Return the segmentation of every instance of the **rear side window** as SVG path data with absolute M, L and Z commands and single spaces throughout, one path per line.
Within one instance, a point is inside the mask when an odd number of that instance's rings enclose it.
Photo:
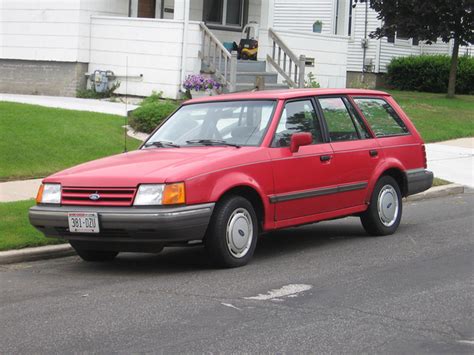
M 359 135 L 355 125 L 342 98 L 338 97 L 333 97 L 329 98 L 320 98 L 318 99 L 321 106 L 326 123 L 328 128 L 330 140 L 332 142 L 338 141 L 359 140 Z
M 311 100 L 302 100 L 300 101 L 294 101 L 286 103 L 276 130 L 273 145 L 275 147 L 285 147 L 290 145 L 291 135 L 295 133 L 308 132 L 312 134 L 313 138 L 313 143 L 322 143 L 322 135 L 320 126 Z
M 405 124 L 395 111 L 385 100 L 376 98 L 354 98 L 355 103 L 357 104 L 373 131 L 376 137 L 380 137 L 409 134 L 409 132 Z

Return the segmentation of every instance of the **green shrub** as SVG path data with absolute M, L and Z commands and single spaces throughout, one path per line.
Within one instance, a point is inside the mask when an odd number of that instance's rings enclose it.
M 413 56 L 394 58 L 387 67 L 387 81 L 388 85 L 396 89 L 443 93 L 447 92 L 451 59 L 449 56 L 441 55 L 422 55 L 418 56 Z M 470 94 L 474 93 L 474 58 L 465 56 L 459 57 L 456 85 L 456 93 L 461 94 Z
M 168 100 L 163 100 L 161 97 L 162 94 L 153 92 L 153 94 L 143 100 L 139 107 L 132 112 L 130 119 L 130 126 L 137 131 L 149 133 L 164 119 L 170 115 L 178 106 L 174 101 Z

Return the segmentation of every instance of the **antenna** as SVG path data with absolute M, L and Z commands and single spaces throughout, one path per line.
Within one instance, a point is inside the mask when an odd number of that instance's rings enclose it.
M 126 63 L 125 82 L 125 115 L 124 122 L 125 120 L 124 131 L 124 153 L 128 152 L 127 151 L 127 139 L 128 119 L 128 71 L 128 56 L 126 56 Z

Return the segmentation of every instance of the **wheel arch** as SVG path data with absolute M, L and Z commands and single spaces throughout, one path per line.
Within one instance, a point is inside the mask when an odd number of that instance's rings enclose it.
M 379 179 L 383 176 L 390 176 L 395 179 L 401 191 L 402 197 L 406 197 L 408 193 L 408 186 L 407 177 L 405 172 L 406 170 L 402 164 L 397 160 L 391 160 L 377 167 L 369 183 L 366 199 L 365 200 L 368 205 L 375 185 Z
M 249 201 L 252 205 L 254 209 L 257 216 L 260 231 L 263 231 L 264 227 L 265 217 L 266 216 L 264 203 L 261 194 L 252 186 L 243 184 L 239 184 L 228 188 L 227 190 L 221 192 L 221 193 L 217 199 L 217 202 L 228 196 L 234 195 L 243 197 Z

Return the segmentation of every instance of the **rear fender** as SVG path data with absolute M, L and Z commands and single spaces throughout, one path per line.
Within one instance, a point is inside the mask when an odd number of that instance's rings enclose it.
M 387 158 L 377 166 L 374 171 L 370 180 L 369 180 L 367 192 L 364 203 L 369 204 L 374 188 L 377 182 L 384 173 L 386 171 L 390 169 L 397 169 L 404 173 L 406 170 L 402 163 L 398 160 L 394 158 Z

